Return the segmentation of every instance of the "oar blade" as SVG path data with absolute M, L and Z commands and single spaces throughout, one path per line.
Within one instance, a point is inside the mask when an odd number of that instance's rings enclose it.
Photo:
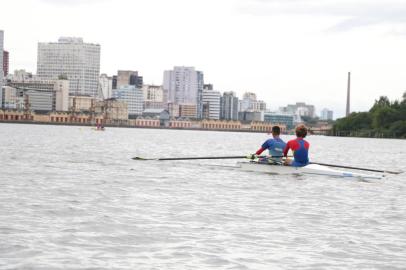
M 133 160 L 140 160 L 145 161 L 150 160 L 154 160 L 156 159 L 151 159 L 139 157 L 132 157 Z

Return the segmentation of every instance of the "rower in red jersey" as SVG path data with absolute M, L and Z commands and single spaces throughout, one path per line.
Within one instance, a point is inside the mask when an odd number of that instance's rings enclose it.
M 301 167 L 307 165 L 309 162 L 308 153 L 310 145 L 307 141 L 304 140 L 307 134 L 307 130 L 306 126 L 302 124 L 303 125 L 298 125 L 295 130 L 297 138 L 293 140 L 288 141 L 285 148 L 283 153 L 285 158 L 286 156 L 287 158 L 288 151 L 291 150 L 293 151 L 293 155 L 294 159 L 286 159 L 285 164 L 286 165 L 294 166 L 297 167 Z

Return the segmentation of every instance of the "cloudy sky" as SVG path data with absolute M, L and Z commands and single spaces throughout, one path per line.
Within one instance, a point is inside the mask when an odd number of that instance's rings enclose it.
M 10 70 L 21 69 L 36 72 L 37 42 L 57 41 L 60 36 L 70 36 L 83 37 L 85 42 L 101 44 L 101 72 L 113 75 L 119 69 L 138 70 L 144 77 L 144 83 L 162 84 L 163 71 L 177 65 L 194 66 L 205 73 L 205 82 L 214 84 L 215 89 L 221 91 L 235 91 L 241 97 L 246 90 L 256 92 L 259 99 L 265 100 L 272 109 L 299 101 L 316 105 L 317 112 L 326 107 L 334 110 L 336 116 L 341 117 L 345 111 L 347 71 L 352 72 L 352 111 L 368 110 L 378 96 L 385 95 L 392 99 L 399 99 L 406 89 L 406 0 L 372 0 L 3 0 L 1 4 L 0 29 L 5 30 L 5 49 L 10 52 Z

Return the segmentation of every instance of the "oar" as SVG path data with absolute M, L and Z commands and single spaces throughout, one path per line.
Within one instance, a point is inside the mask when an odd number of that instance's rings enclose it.
M 326 166 L 333 167 L 349 169 L 361 170 L 375 172 L 385 173 L 394 174 L 399 174 L 403 172 L 388 171 L 386 170 L 380 170 L 365 168 L 356 167 L 348 166 L 339 165 L 331 164 L 322 163 L 314 162 L 310 162 L 310 164 L 314 164 Z
M 247 158 L 247 156 L 207 156 L 205 157 L 185 157 L 167 158 L 150 158 L 134 157 L 131 159 L 136 160 L 151 160 L 160 161 L 179 160 L 195 160 L 214 159 L 234 159 Z M 268 156 L 257 156 L 257 158 L 263 158 Z

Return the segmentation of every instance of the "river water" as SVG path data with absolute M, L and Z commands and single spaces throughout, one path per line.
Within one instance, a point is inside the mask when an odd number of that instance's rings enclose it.
M 233 167 L 236 160 L 182 161 L 176 162 L 142 161 L 131 160 L 132 156 L 161 157 L 245 155 L 256 151 L 264 140 L 268 138 L 267 134 L 170 130 L 108 128 L 103 133 L 87 127 L 0 124 L 0 269 L 406 269 L 406 175 L 389 175 L 384 179 L 369 182 L 319 176 L 279 176 L 242 171 Z M 312 161 L 391 170 L 406 170 L 406 140 L 344 138 L 309 136 Z

